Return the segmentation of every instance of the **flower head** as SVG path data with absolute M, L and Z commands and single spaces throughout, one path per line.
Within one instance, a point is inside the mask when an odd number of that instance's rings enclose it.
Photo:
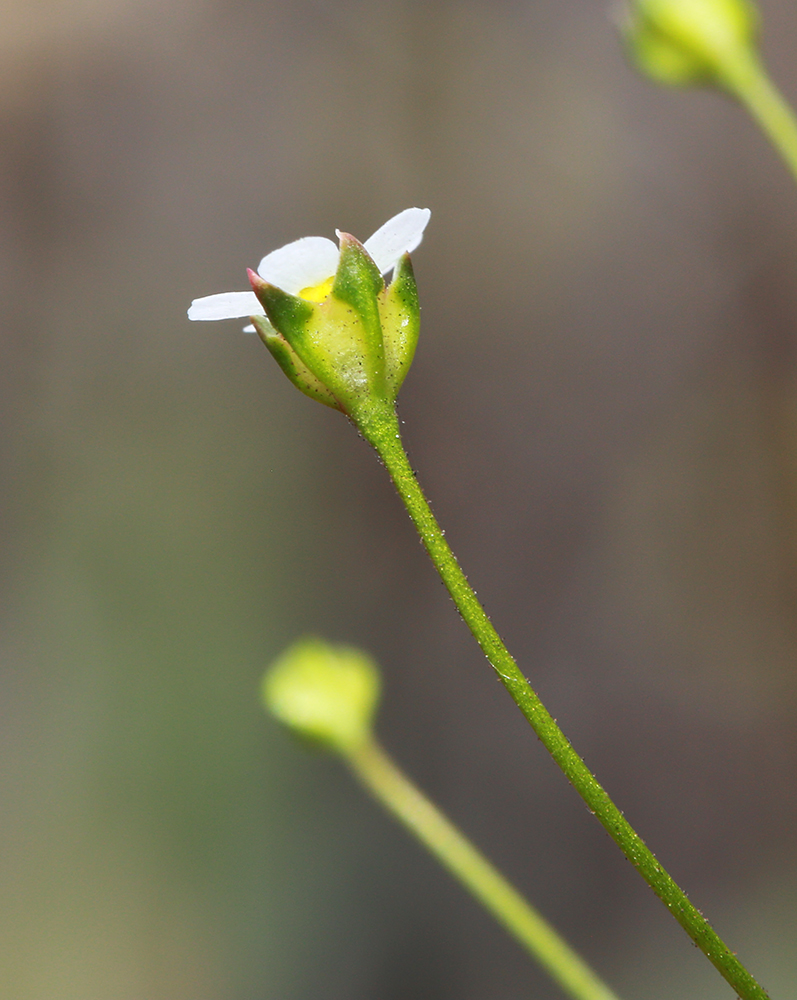
M 675 86 L 710 84 L 733 88 L 733 81 L 740 68 L 746 69 L 753 54 L 758 24 L 757 9 L 751 0 L 632 0 L 622 28 L 630 54 L 639 69 L 660 83 Z
M 340 246 L 323 237 L 303 237 L 263 257 L 256 272 L 248 271 L 252 291 L 222 293 L 194 300 L 187 314 L 190 320 L 214 320 L 251 317 L 253 325 L 247 330 L 256 330 L 287 375 L 303 392 L 348 414 L 353 419 L 373 399 L 393 402 L 411 362 L 419 330 L 419 308 L 409 253 L 419 245 L 430 216 L 429 209 L 409 208 L 389 220 L 362 244 L 347 234 L 338 231 Z M 392 270 L 394 277 L 386 288 L 383 276 Z
M 345 753 L 357 749 L 369 738 L 379 696 L 380 682 L 377 667 L 365 653 L 351 647 L 330 645 L 318 639 L 306 638 L 297 642 L 282 654 L 266 673 L 262 681 L 261 692 L 264 705 L 277 719 L 301 736 L 328 749 Z

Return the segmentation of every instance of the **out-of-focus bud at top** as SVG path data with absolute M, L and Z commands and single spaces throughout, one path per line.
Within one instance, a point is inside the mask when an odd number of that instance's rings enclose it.
M 759 19 L 756 7 L 748 0 L 633 0 L 621 25 L 630 55 L 640 70 L 659 82 L 670 86 L 707 85 L 728 86 L 740 65 L 746 65 L 753 55 Z
M 223 293 L 193 301 L 188 318 L 206 320 L 251 316 L 252 326 L 293 383 L 306 394 L 349 415 L 356 423 L 375 402 L 392 404 L 412 360 L 419 332 L 419 306 L 409 254 L 419 245 L 430 216 L 428 209 L 409 208 L 391 219 L 362 244 L 347 234 L 338 232 L 340 248 L 327 238 L 307 237 L 272 252 L 261 261 L 257 272 L 249 271 L 252 292 Z M 383 276 L 392 270 L 394 279 L 386 289 Z
M 293 731 L 312 742 L 345 754 L 356 749 L 369 738 L 375 709 L 379 698 L 380 682 L 377 667 L 364 652 L 344 646 L 333 646 L 318 639 L 307 638 L 299 641 L 285 651 L 265 674 L 262 683 L 262 697 L 267 710 Z

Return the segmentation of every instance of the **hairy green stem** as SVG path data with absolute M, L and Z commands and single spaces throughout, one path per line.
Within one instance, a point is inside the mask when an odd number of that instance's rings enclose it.
M 521 944 L 575 1000 L 618 1000 L 617 996 L 541 915 L 529 904 L 485 857 L 409 779 L 373 739 L 355 749 L 347 752 L 345 758 L 358 778 L 372 793 L 471 893 Z
M 745 50 L 724 65 L 722 71 L 722 81 L 727 90 L 744 106 L 780 155 L 797 182 L 797 122 L 793 111 L 771 80 L 762 64 L 754 52 Z
M 439 527 L 409 462 L 401 440 L 398 418 L 393 408 L 380 406 L 359 417 L 356 425 L 380 456 L 431 558 L 461 615 L 501 681 L 548 751 L 611 837 L 696 944 L 743 1000 L 766 1000 L 767 994 L 717 934 L 658 861 L 581 759 L 518 667 L 477 598 Z

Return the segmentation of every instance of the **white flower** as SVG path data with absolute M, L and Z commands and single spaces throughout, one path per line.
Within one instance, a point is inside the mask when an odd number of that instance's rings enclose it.
M 288 244 L 272 252 L 262 259 L 257 270 L 262 279 L 289 293 L 316 302 L 322 301 L 329 293 L 338 264 L 339 249 L 331 240 L 321 237 L 305 237 Z M 409 208 L 396 215 L 377 230 L 363 245 L 383 275 L 392 270 L 403 254 L 414 250 L 420 243 L 430 216 L 429 209 Z M 190 320 L 208 321 L 264 315 L 263 307 L 252 291 L 218 293 L 194 300 L 187 314 Z M 254 332 L 254 326 L 245 328 L 249 332 Z

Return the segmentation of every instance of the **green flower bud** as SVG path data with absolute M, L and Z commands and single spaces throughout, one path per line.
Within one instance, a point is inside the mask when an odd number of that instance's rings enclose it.
M 285 725 L 306 739 L 345 754 L 356 749 L 370 738 L 374 713 L 378 702 L 380 685 L 378 669 L 366 653 L 344 646 L 333 646 L 318 639 L 307 638 L 297 642 L 282 654 L 263 677 L 261 692 L 265 708 Z
M 662 84 L 676 86 L 712 84 L 727 87 L 741 65 L 746 67 L 754 53 L 758 24 L 757 8 L 748 0 L 634 0 L 622 28 L 630 55 L 640 70 Z

